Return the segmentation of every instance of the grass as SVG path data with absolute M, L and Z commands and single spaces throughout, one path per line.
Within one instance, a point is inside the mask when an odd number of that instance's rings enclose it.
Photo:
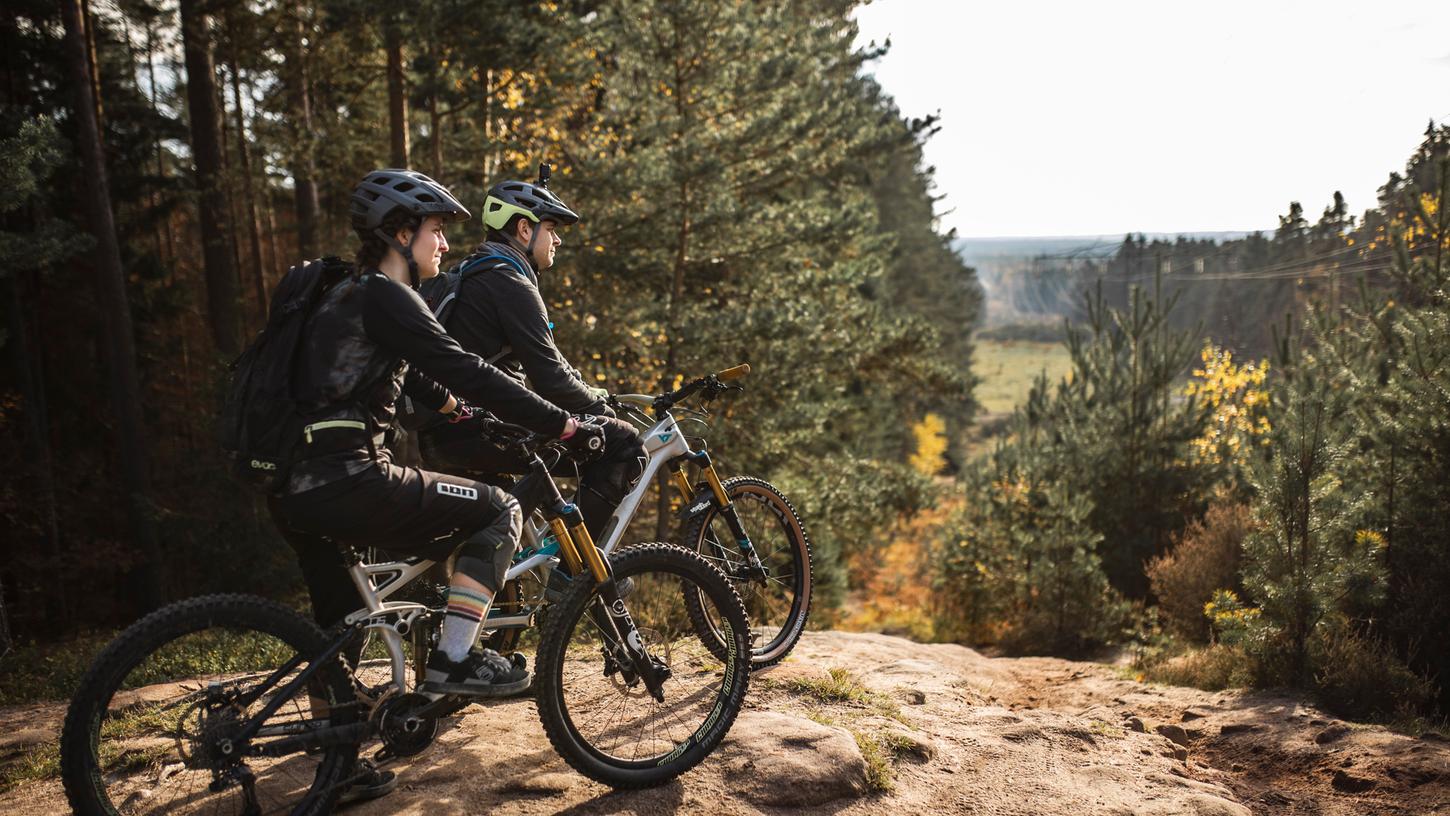
M 783 688 L 824 705 L 837 706 L 831 709 L 815 708 L 805 713 L 806 717 L 819 724 L 842 728 L 851 734 L 866 765 L 866 781 L 871 790 L 882 793 L 892 793 L 895 789 L 894 764 L 899 757 L 916 750 L 916 744 L 904 735 L 890 732 L 878 734 L 869 730 L 865 719 L 874 716 L 886 717 L 911 727 L 896 701 L 887 695 L 867 688 L 846 669 L 831 667 L 826 678 L 796 678 L 781 684 L 770 682 L 765 688 Z
M 10 760 L 0 764 L 0 792 L 5 792 L 19 785 L 58 777 L 60 772 L 59 763 L 59 743 L 47 743 L 32 748 Z
M 809 697 L 826 704 L 846 704 L 872 714 L 888 718 L 909 726 L 911 725 L 904 717 L 897 701 L 890 696 L 870 689 L 861 684 L 858 678 L 845 669 L 834 667 L 828 669 L 828 678 L 796 678 L 785 682 L 785 688 L 794 693 Z
M 1136 669 L 1137 679 L 1143 679 L 1160 684 L 1191 687 L 1209 691 L 1214 691 L 1251 685 L 1252 679 L 1248 670 L 1248 661 L 1240 650 L 1222 644 L 1188 650 L 1188 651 L 1146 664 Z
M 1071 362 L 1068 351 L 1062 343 L 979 339 L 976 343 L 972 369 L 980 379 L 975 393 L 983 412 L 991 414 L 1008 414 L 1026 399 L 1037 375 L 1045 370 L 1050 382 L 1058 382 L 1071 371 Z
M 13 652 L 0 660 L 0 676 L 4 676 L 4 683 L 0 685 L 0 705 L 11 705 L 49 700 L 64 700 L 70 697 L 93 658 L 117 632 L 109 631 L 103 633 L 83 636 L 64 642 L 42 645 L 17 646 Z

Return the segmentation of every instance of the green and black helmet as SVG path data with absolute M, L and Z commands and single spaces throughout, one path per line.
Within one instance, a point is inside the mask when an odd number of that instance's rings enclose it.
M 560 198 L 547 188 L 548 172 L 541 166 L 540 183 L 532 183 L 514 180 L 506 181 L 493 186 L 489 191 L 484 206 L 483 219 L 487 228 L 503 232 L 513 217 L 521 216 L 535 223 L 551 219 L 563 227 L 579 223 L 580 216 L 569 208 Z

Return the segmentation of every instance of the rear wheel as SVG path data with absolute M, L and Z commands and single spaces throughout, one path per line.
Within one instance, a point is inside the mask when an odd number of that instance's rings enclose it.
M 742 706 L 750 674 L 745 608 L 725 577 L 698 555 L 668 544 L 642 544 L 618 551 L 610 558 L 615 579 L 632 578 L 633 587 L 623 603 L 649 656 L 664 674 L 662 701 L 651 695 L 631 664 L 617 658 L 623 651 L 592 577 L 575 577 L 570 589 L 545 622 L 537 657 L 535 688 L 540 717 L 553 745 L 569 764 L 585 776 L 617 788 L 641 788 L 665 783 L 702 761 L 722 740 Z M 715 657 L 692 623 L 682 600 L 692 594 L 718 623 L 718 634 L 726 645 L 722 658 Z
M 768 482 L 754 477 L 733 477 L 722 484 L 767 574 L 751 575 L 748 562 L 723 515 L 712 501 L 709 508 L 689 520 L 681 537 L 682 545 L 699 553 L 728 576 L 744 602 L 751 622 L 752 668 L 760 669 L 782 661 L 797 644 L 809 617 L 813 583 L 810 541 L 796 510 L 784 494 Z M 702 606 L 686 598 L 691 617 L 716 656 L 723 654 L 724 646 L 717 623 Z M 698 500 L 712 500 L 708 493 Z
M 264 599 L 241 595 L 213 595 L 177 603 L 155 611 L 123 632 L 101 652 L 83 679 L 70 705 L 61 739 L 61 768 L 65 790 L 73 810 L 78 814 L 326 813 L 354 765 L 358 744 L 333 745 L 308 754 L 298 750 L 274 758 L 255 755 L 254 749 L 316 729 L 356 723 L 359 714 L 350 679 L 337 658 L 320 667 L 312 682 L 284 700 L 251 740 L 239 731 L 327 646 L 326 637 L 315 625 L 292 610 Z M 294 658 L 298 665 L 281 672 Z

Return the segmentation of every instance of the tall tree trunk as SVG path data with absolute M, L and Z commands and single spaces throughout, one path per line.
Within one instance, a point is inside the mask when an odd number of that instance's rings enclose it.
M 98 135 L 104 148 L 104 132 L 99 130 L 104 120 L 103 99 L 101 92 L 99 73 L 99 63 L 95 32 L 94 16 L 91 11 L 89 0 L 82 0 L 81 7 L 86 43 L 88 66 L 88 76 L 92 89 L 94 112 L 98 128 Z
M 207 15 L 199 8 L 199 0 L 179 0 L 187 80 L 187 93 L 192 147 L 199 193 L 199 222 L 201 234 L 209 316 L 215 345 L 226 357 L 234 356 L 240 349 L 241 329 L 237 275 L 229 240 L 230 232 L 227 222 L 227 202 L 222 183 L 223 160 L 215 73 L 210 47 Z
M 317 257 L 319 199 L 315 178 L 314 140 L 311 105 L 310 73 L 303 42 L 306 35 L 306 9 L 300 0 L 290 6 L 291 35 L 286 48 L 285 67 L 291 104 L 291 121 L 294 139 L 293 171 L 299 250 L 302 259 Z
M 159 112 L 157 100 L 157 83 L 155 63 L 155 20 L 148 17 L 146 21 L 146 59 L 148 75 L 148 101 L 153 115 L 159 119 Z M 170 213 L 164 218 L 157 221 L 158 256 L 162 256 L 161 245 L 165 244 L 165 258 L 174 261 L 175 256 Z M 159 188 L 164 184 L 166 177 L 166 169 L 164 157 L 164 149 L 159 130 L 154 138 L 154 147 L 157 169 L 158 188 L 154 204 L 159 210 L 162 200 L 162 193 Z
M 403 66 L 401 36 L 397 21 L 391 20 L 384 23 L 384 35 L 386 48 L 391 141 L 391 163 L 395 168 L 409 168 L 410 138 L 407 107 L 406 80 Z
M 251 275 L 257 299 L 260 322 L 264 323 L 267 316 L 267 292 L 262 255 L 261 230 L 257 207 L 249 147 L 246 132 L 242 90 L 234 44 L 227 55 L 234 107 L 236 140 L 249 240 Z
M 229 146 L 230 126 L 228 122 L 226 103 L 226 92 L 227 80 L 225 75 L 216 87 L 215 102 L 217 106 L 222 162 L 223 196 L 226 203 L 227 244 L 231 252 L 232 266 L 236 276 L 239 331 L 244 331 L 246 323 L 242 276 L 242 243 L 237 232 L 239 228 L 238 182 L 234 159 Z
M 52 449 L 49 436 L 48 411 L 41 360 L 33 354 L 26 317 L 27 300 L 23 292 L 24 275 L 12 274 L 3 280 L 7 304 L 9 333 L 6 339 L 11 352 L 12 366 L 17 376 L 27 420 L 26 459 L 34 463 L 36 476 L 33 495 L 39 499 L 38 512 L 45 532 L 47 552 L 58 553 L 60 547 Z
M 92 251 L 97 278 L 97 303 L 103 318 L 111 408 L 117 429 L 117 445 L 130 529 L 141 556 L 132 584 L 142 607 L 152 608 L 163 600 L 160 574 L 162 559 L 151 510 L 147 449 L 140 407 L 140 394 L 129 304 L 108 188 L 108 179 L 97 119 L 83 13 L 80 0 L 62 0 L 62 11 L 69 74 L 76 96 L 77 145 L 86 181 L 81 192 L 91 237 L 96 241 Z
M 279 239 L 275 208 L 272 195 L 267 185 L 264 177 L 262 192 L 263 211 L 266 219 L 266 229 L 271 268 L 280 274 L 289 265 L 282 260 L 281 250 L 279 246 Z
M 437 90 L 430 92 L 428 100 L 429 104 L 431 153 L 431 173 L 435 179 L 441 178 L 443 159 L 441 125 Z

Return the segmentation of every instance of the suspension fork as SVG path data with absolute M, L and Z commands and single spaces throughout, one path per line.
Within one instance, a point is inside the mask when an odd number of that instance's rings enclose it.
M 644 680 L 647 689 L 657 701 L 664 702 L 662 685 L 668 674 L 668 667 L 658 666 L 647 653 L 637 628 L 621 597 L 609 563 L 595 545 L 577 505 L 565 501 L 552 481 L 542 460 L 535 456 L 534 469 L 543 476 L 541 486 L 545 500 L 542 506 L 552 532 L 558 542 L 561 556 L 571 575 L 578 576 L 586 572 L 595 579 L 602 604 L 591 604 L 588 613 L 606 639 L 612 634 L 637 676 Z
M 734 578 L 746 578 L 763 581 L 768 575 L 768 570 L 763 564 L 748 534 L 739 518 L 737 510 L 724 488 L 708 452 L 704 450 L 688 454 L 684 457 L 699 467 L 712 494 L 712 503 L 724 519 L 737 546 L 746 560 L 748 575 L 730 577 Z M 674 473 L 674 481 L 687 503 L 694 497 L 689 481 L 684 475 L 682 467 L 677 467 Z

